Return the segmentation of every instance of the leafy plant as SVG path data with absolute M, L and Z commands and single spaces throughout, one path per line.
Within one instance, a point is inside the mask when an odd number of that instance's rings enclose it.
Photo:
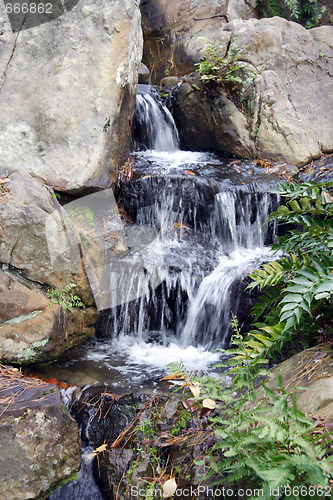
M 291 336 L 305 330 L 315 334 L 321 327 L 328 335 L 331 331 L 333 282 L 333 199 L 330 193 L 333 182 L 318 184 L 310 182 L 302 184 L 282 184 L 274 192 L 286 200 L 277 211 L 270 215 L 268 221 L 276 221 L 291 229 L 273 246 L 280 256 L 277 260 L 266 264 L 251 274 L 252 282 L 248 288 L 258 287 L 265 292 L 254 308 L 254 327 L 245 338 L 241 335 L 236 317 L 232 321 L 234 332 L 232 339 L 233 348 L 224 352 L 233 356 L 219 366 L 229 367 L 233 380 L 232 387 L 226 387 L 220 379 L 191 374 L 191 382 L 200 385 L 200 396 L 194 399 L 198 403 L 208 396 L 216 401 L 215 413 L 209 420 L 215 434 L 215 443 L 203 460 L 209 469 L 208 475 L 215 484 L 226 483 L 247 488 L 257 493 L 250 498 L 292 498 L 296 500 L 306 497 L 320 499 L 333 484 L 332 436 L 324 429 L 319 440 L 315 422 L 309 419 L 298 409 L 294 392 L 289 392 L 283 387 L 281 374 L 277 380 L 277 389 L 271 390 L 265 383 L 259 384 L 260 377 L 266 377 L 268 360 L 276 353 Z
M 203 84 L 201 89 L 195 85 L 191 84 L 195 89 L 200 90 L 213 97 L 224 91 L 226 95 L 242 113 L 253 115 L 254 101 L 256 98 L 256 92 L 254 84 L 255 80 L 263 69 L 257 73 L 248 69 L 244 63 L 237 61 L 237 50 L 235 47 L 229 49 L 226 57 L 219 56 L 217 47 L 211 42 L 205 38 L 201 37 L 205 45 L 206 53 L 204 57 L 194 65 L 198 73 Z
M 310 182 L 302 184 L 281 184 L 275 193 L 287 199 L 286 203 L 281 205 L 278 210 L 270 215 L 268 221 L 276 221 L 292 227 L 285 236 L 280 236 L 279 242 L 273 245 L 274 250 L 283 253 L 283 257 L 264 265 L 260 269 L 250 274 L 252 281 L 248 288 L 258 287 L 265 292 L 253 310 L 256 322 L 254 326 L 258 329 L 250 331 L 253 341 L 251 345 L 254 353 L 280 346 L 294 334 L 305 331 L 313 336 L 321 330 L 325 335 L 332 333 L 333 255 L 333 198 L 329 192 L 333 182 L 318 184 Z M 264 317 L 265 323 L 257 323 Z
M 225 82 L 242 84 L 242 79 L 237 73 L 241 68 L 241 66 L 235 62 L 234 58 L 231 56 L 224 58 L 218 55 L 218 50 L 216 46 L 206 38 L 201 37 L 201 39 L 205 45 L 206 54 L 200 61 L 194 64 L 194 65 L 200 76 L 201 81 L 206 85 L 212 83 L 223 86 Z
M 325 6 L 321 5 L 315 0 L 271 0 L 257 0 L 257 5 L 261 13 L 265 17 L 269 17 L 276 16 L 283 17 L 287 19 L 292 19 L 302 24 L 307 28 L 311 28 L 319 22 L 326 9 Z
M 67 284 L 62 291 L 56 288 L 48 291 L 47 295 L 50 300 L 50 306 L 52 307 L 53 304 L 58 304 L 62 307 L 63 311 L 71 311 L 75 308 L 84 308 L 84 304 L 79 296 L 73 295 L 72 291 L 77 285 L 73 283 Z
M 90 207 L 86 206 L 80 206 L 76 208 L 68 210 L 68 214 L 71 218 L 72 220 L 78 224 L 89 225 L 87 226 L 93 227 L 95 226 L 94 219 L 94 213 L 92 209 Z
M 258 375 L 264 376 L 268 373 L 263 364 L 267 362 L 259 353 L 256 357 L 248 347 L 249 340 L 243 338 L 238 327 L 237 319 L 233 318 L 233 326 L 235 333 L 232 339 L 234 348 L 225 352 L 234 355 L 221 365 L 231 367 L 233 382 L 232 387 L 226 387 L 221 379 L 214 377 L 191 376 L 200 384 L 200 397 L 195 399 L 199 406 L 208 396 L 215 398 L 216 406 L 213 414 L 209 419 L 209 423 L 215 434 L 215 444 L 207 451 L 200 462 L 209 471 L 204 479 L 209 479 L 216 485 L 228 483 L 235 489 L 242 488 L 252 490 L 253 495 L 246 498 L 277 499 L 289 497 L 297 500 L 305 496 L 304 491 L 312 491 L 311 497 L 319 499 L 317 492 L 329 487 L 333 478 L 333 463 L 330 454 L 332 438 L 327 432 L 321 434 L 319 440 L 316 431 L 316 422 L 310 420 L 298 409 L 295 395 L 292 391 L 288 392 L 282 385 L 282 376 L 278 376 L 276 389 L 272 390 L 264 383 L 258 386 Z

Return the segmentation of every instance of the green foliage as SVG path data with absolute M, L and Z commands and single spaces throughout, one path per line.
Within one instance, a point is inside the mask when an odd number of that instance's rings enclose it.
M 47 295 L 50 300 L 50 306 L 52 307 L 53 304 L 58 304 L 62 307 L 63 311 L 71 311 L 75 308 L 84 308 L 84 304 L 79 296 L 74 295 L 70 292 L 77 286 L 73 283 L 69 283 L 62 291 L 56 288 L 48 291 Z
M 216 473 L 225 475 L 224 479 L 227 483 L 244 485 L 253 489 L 261 489 L 263 494 L 259 498 L 271 498 L 270 491 L 279 487 L 281 494 L 274 498 L 283 498 L 284 489 L 287 485 L 291 489 L 313 484 L 324 487 L 328 484 L 329 477 L 333 475 L 332 461 L 327 456 L 326 446 L 330 444 L 331 438 L 324 441 L 325 445 L 316 443 L 317 437 L 312 433 L 316 425 L 307 419 L 297 407 L 295 395 L 289 393 L 282 387 L 280 378 L 277 392 L 270 390 L 264 383 L 261 399 L 254 401 L 255 392 L 246 395 L 246 402 L 242 396 L 237 398 L 232 407 L 228 406 L 221 409 L 218 416 L 213 419 L 217 441 L 212 451 L 210 459 L 211 467 L 210 476 Z
M 318 184 L 312 182 L 301 184 L 281 184 L 275 193 L 286 200 L 277 211 L 271 214 L 268 220 L 278 222 L 291 229 L 273 246 L 280 258 L 266 264 L 250 275 L 252 282 L 248 288 L 259 287 L 264 293 L 253 309 L 254 319 L 253 328 L 245 338 L 241 335 L 236 317 L 232 321 L 234 332 L 232 339 L 233 348 L 224 352 L 232 356 L 219 366 L 228 367 L 233 378 L 232 387 L 225 387 L 221 379 L 191 375 L 192 382 L 197 381 L 200 385 L 200 397 L 195 399 L 198 403 L 208 397 L 216 401 L 216 409 L 210 421 L 215 433 L 216 442 L 204 459 L 209 468 L 208 476 L 218 485 L 222 481 L 237 487 L 249 488 L 257 491 L 253 498 L 291 498 L 298 500 L 305 497 L 319 499 L 333 483 L 332 435 L 323 433 L 319 440 L 315 423 L 304 415 L 297 407 L 295 393 L 286 391 L 282 384 L 281 374 L 277 380 L 277 388 L 273 391 L 263 382 L 260 386 L 258 381 L 267 375 L 267 363 L 291 336 L 302 331 L 307 331 L 313 334 L 322 328 L 327 335 L 331 332 L 333 283 L 333 199 L 329 192 L 333 182 Z M 184 367 L 176 366 L 178 372 Z
M 319 22 L 326 8 L 315 0 L 271 0 L 257 0 L 257 4 L 260 11 L 264 17 L 269 17 L 278 16 L 294 20 L 302 24 L 307 28 L 311 28 Z
M 292 335 L 306 330 L 310 335 L 325 327 L 326 333 L 331 333 L 332 329 L 333 261 L 333 199 L 329 192 L 333 182 L 318 184 L 312 182 L 301 184 L 281 184 L 275 193 L 288 200 L 269 216 L 268 221 L 276 221 L 292 227 L 273 247 L 278 252 L 283 253 L 282 258 L 264 265 L 258 270 L 250 274 L 252 281 L 248 288 L 258 287 L 265 292 L 253 310 L 257 331 L 251 331 L 250 335 L 259 341 L 259 345 L 253 345 L 254 352 L 280 345 Z M 270 336 L 260 337 L 260 333 L 267 332 Z M 264 317 L 265 325 L 256 322 Z
M 211 42 L 205 38 L 201 37 L 201 40 L 205 43 L 206 54 L 199 62 L 194 65 L 199 74 L 204 86 L 213 83 L 217 85 L 224 86 L 226 82 L 231 83 L 242 84 L 242 78 L 237 74 L 241 68 L 241 67 L 235 60 L 232 54 L 225 58 L 218 55 L 218 48 Z
M 83 225 L 93 227 L 95 226 L 94 219 L 94 213 L 90 207 L 86 206 L 80 206 L 76 208 L 68 210 L 68 214 L 72 219 L 75 223 Z
M 53 191 L 54 190 L 49 187 L 50 186 L 44 185 L 44 186 L 46 189 L 50 194 L 53 199 L 60 199 L 61 197 L 61 195 L 60 194 Z
M 263 365 L 266 361 L 261 354 L 254 356 L 252 350 L 248 348 L 248 340 L 244 339 L 240 333 L 235 317 L 232 324 L 235 331 L 232 340 L 234 348 L 225 352 L 235 355 L 221 365 L 231 367 L 233 382 L 232 387 L 225 387 L 221 379 L 214 377 L 192 376 L 192 380 L 199 382 L 201 389 L 200 398 L 195 398 L 198 404 L 207 397 L 216 399 L 216 409 L 209 421 L 215 435 L 215 443 L 203 458 L 203 462 L 208 468 L 207 478 L 215 484 L 229 484 L 234 490 L 241 488 L 255 490 L 255 495 L 246 498 L 277 499 L 288 497 L 297 500 L 303 497 L 304 488 L 308 491 L 316 484 L 316 489 L 311 497 L 320 500 L 315 491 L 328 487 L 333 478 L 333 462 L 330 455 L 332 436 L 322 433 L 319 440 L 315 429 L 317 424 L 309 419 L 298 409 L 295 394 L 287 391 L 282 385 L 282 376 L 278 376 L 276 389 L 272 390 L 264 383 L 258 386 L 258 376 L 264 376 L 268 373 Z M 292 494 L 284 496 L 285 492 L 301 490 L 303 488 L 301 496 Z M 276 494 L 271 493 L 274 488 Z
M 191 420 L 192 416 L 190 412 L 186 411 L 188 412 L 182 412 L 179 417 L 176 421 L 171 431 L 171 435 L 177 436 L 180 432 L 181 430 L 186 429 L 187 425 L 187 423 Z

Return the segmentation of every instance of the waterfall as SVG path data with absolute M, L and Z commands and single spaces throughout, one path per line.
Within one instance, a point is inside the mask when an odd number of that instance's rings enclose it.
M 277 182 L 257 168 L 253 162 L 244 162 L 244 169 L 234 168 L 231 160 L 223 160 L 211 154 L 180 151 L 178 147 L 178 133 L 169 110 L 163 105 L 157 93 L 148 86 L 140 86 L 135 115 L 134 133 L 139 151 L 133 154 L 134 175 L 131 180 L 120 184 L 121 197 L 125 208 L 134 223 L 126 228 L 129 253 L 121 260 L 111 263 L 110 277 L 111 285 L 117 292 L 115 306 L 101 315 L 98 329 L 100 337 L 113 339 L 113 346 L 126 346 L 126 354 L 136 360 L 139 356 L 147 359 L 153 344 L 185 350 L 193 346 L 209 350 L 219 347 L 228 347 L 231 333 L 230 328 L 231 312 L 248 321 L 251 304 L 249 293 L 244 295 L 244 278 L 252 270 L 273 257 L 268 246 L 273 237 L 274 228 L 264 224 L 271 212 L 276 209 L 277 198 L 266 191 Z M 149 350 L 140 351 L 132 346 L 144 346 Z
M 172 152 L 178 150 L 179 146 L 179 135 L 172 115 L 164 103 L 158 98 L 158 94 L 151 86 L 142 84 L 138 86 L 137 103 L 133 121 L 133 134 L 136 144 L 140 147 L 152 150 Z
M 130 252 L 128 259 L 133 267 L 140 261 L 145 272 L 133 273 L 127 279 L 119 305 L 101 319 L 100 328 L 106 336 L 110 336 L 124 343 L 127 336 L 131 336 L 134 342 L 146 342 L 157 341 L 166 346 L 172 341 L 183 348 L 193 345 L 208 348 L 227 347 L 230 336 L 230 322 L 231 310 L 236 316 L 240 309 L 244 275 L 271 257 L 269 247 L 265 246 L 272 237 L 272 229 L 268 226 L 262 227 L 268 216 L 276 207 L 276 197 L 248 186 L 216 192 L 222 185 L 212 186 L 196 177 L 190 179 L 177 176 L 144 176 L 136 181 L 127 183 L 122 186 L 123 201 L 138 227 L 148 234 L 151 226 L 155 228 L 157 237 L 149 245 L 143 246 L 136 252 Z M 147 293 L 137 293 L 137 300 L 131 300 L 134 290 L 145 289 Z M 120 283 L 126 280 L 122 274 L 117 279 Z M 249 315 L 248 307 L 244 315 Z
M 188 370 L 204 370 L 219 360 L 221 355 L 214 348 L 228 348 L 232 331 L 230 326 L 231 312 L 237 316 L 241 327 L 249 327 L 251 308 L 254 302 L 253 292 L 245 291 L 248 274 L 273 257 L 269 245 L 274 239 L 274 224 L 264 224 L 271 212 L 277 209 L 278 201 L 275 195 L 269 194 L 270 189 L 277 186 L 278 178 L 256 165 L 255 161 L 226 159 L 211 153 L 178 150 L 178 135 L 171 115 L 163 105 L 157 93 L 146 86 L 139 88 L 133 133 L 139 148 L 132 153 L 132 178 L 119 182 L 118 191 L 126 216 L 122 234 L 124 250 L 106 257 L 103 268 L 110 284 L 109 291 L 103 292 L 107 309 L 102 311 L 98 320 L 96 337 L 75 352 L 75 360 L 70 353 L 60 369 L 72 383 L 109 383 L 116 391 L 136 391 L 143 386 L 154 386 L 168 363 L 181 360 Z M 102 218 L 109 214 L 102 211 Z
M 246 188 L 230 191 L 225 191 L 217 194 L 215 201 L 215 217 L 217 233 L 223 241 L 224 251 L 232 251 L 242 249 L 249 249 L 262 248 L 269 237 L 269 225 L 265 223 L 270 213 L 275 209 L 276 203 L 276 198 L 268 193 L 255 191 L 245 187 Z

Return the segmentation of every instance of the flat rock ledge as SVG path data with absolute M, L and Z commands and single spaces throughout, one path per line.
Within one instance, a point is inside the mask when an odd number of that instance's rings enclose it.
M 78 427 L 62 405 L 59 391 L 57 387 L 33 378 L 24 377 L 17 369 L 0 365 L 0 493 L 0 498 L 8 500 L 25 500 L 45 497 L 52 490 L 75 474 L 80 467 L 81 451 Z

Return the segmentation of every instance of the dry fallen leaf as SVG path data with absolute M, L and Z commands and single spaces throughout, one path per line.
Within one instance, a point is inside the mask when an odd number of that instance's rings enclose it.
M 333 202 L 333 198 L 328 192 L 324 191 L 324 196 L 326 203 L 331 203 Z
M 173 380 L 184 379 L 184 374 L 183 374 L 179 372 L 174 372 L 160 379 L 161 380 Z
M 182 405 L 183 403 L 184 408 L 188 409 L 190 412 L 194 412 L 198 410 L 198 405 L 194 403 L 194 400 L 192 399 L 188 399 L 184 401 L 183 401 Z
M 190 228 L 184 224 L 178 222 L 175 222 L 171 224 L 178 229 L 181 229 L 190 230 Z
M 199 382 L 194 382 L 196 383 L 189 383 L 188 385 L 191 392 L 194 397 L 199 397 L 200 393 L 200 389 Z
M 124 242 L 120 240 L 119 240 L 117 244 L 114 249 L 115 252 L 122 252 L 128 250 L 128 248 Z
M 107 450 L 108 448 L 108 444 L 105 443 L 95 449 L 94 451 L 86 455 L 85 460 L 85 462 L 87 462 L 91 460 L 96 456 L 101 453 Z
M 108 448 L 108 444 L 105 443 L 95 449 L 93 452 L 93 453 L 97 454 L 107 450 Z
M 204 399 L 202 405 L 203 403 L 203 407 L 206 408 L 213 410 L 216 406 L 216 402 L 214 400 L 207 398 L 208 399 Z
M 175 492 L 177 488 L 177 484 L 175 480 L 175 478 L 172 478 L 168 480 L 163 484 L 163 498 L 167 498 L 172 497 L 172 496 Z

